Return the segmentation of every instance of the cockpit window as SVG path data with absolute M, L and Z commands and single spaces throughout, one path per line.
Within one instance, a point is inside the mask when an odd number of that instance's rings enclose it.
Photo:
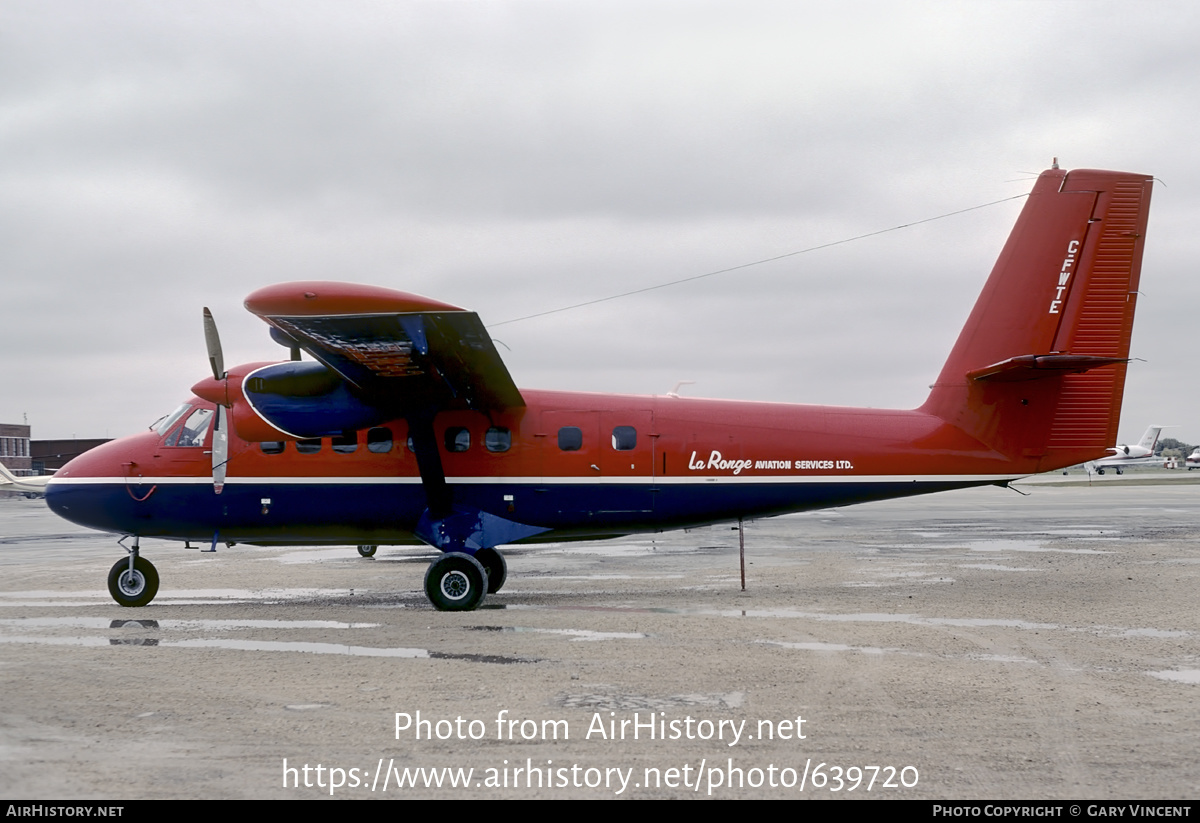
M 206 435 L 214 410 L 201 408 L 192 412 L 188 417 L 185 423 L 170 434 L 165 443 L 166 446 L 192 447 L 203 446 Z
M 192 407 L 191 404 L 186 403 L 181 405 L 170 414 L 161 418 L 151 426 L 159 436 L 164 436 L 180 418 L 184 416 Z

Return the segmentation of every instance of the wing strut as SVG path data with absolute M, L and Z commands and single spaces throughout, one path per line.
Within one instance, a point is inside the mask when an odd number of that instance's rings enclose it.
M 455 505 L 453 489 L 446 479 L 433 423 L 438 410 L 434 408 L 411 414 L 406 417 L 428 507 L 420 518 L 414 533 L 418 539 L 444 552 L 461 552 L 472 555 L 481 549 L 489 549 L 548 531 L 546 527 L 532 526 L 488 513 L 475 506 Z
M 451 513 L 453 493 L 446 480 L 433 425 L 436 410 L 424 410 L 407 416 L 410 434 L 427 502 L 428 512 L 434 519 L 440 519 Z

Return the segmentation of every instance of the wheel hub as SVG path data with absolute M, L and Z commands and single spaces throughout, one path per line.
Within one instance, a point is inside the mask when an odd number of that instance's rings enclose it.
M 127 571 L 121 574 L 118 581 L 118 585 L 123 594 L 131 598 L 139 596 L 145 588 L 145 580 L 142 574 L 136 570 L 131 573 Z
M 443 595 L 448 599 L 457 601 L 462 599 L 467 596 L 470 591 L 470 582 L 466 575 L 459 571 L 455 570 L 444 575 L 440 583 L 440 587 Z

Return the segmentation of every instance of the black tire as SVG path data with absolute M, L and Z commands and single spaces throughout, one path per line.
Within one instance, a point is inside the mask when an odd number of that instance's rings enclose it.
M 375 545 L 369 545 L 361 544 L 357 546 L 358 553 L 363 557 L 368 558 L 374 556 L 378 547 Z
M 479 561 L 469 555 L 455 552 L 444 554 L 431 563 L 425 576 L 424 587 L 428 598 L 434 607 L 441 611 L 470 611 L 479 607 L 487 592 L 487 573 Z
M 141 607 L 151 602 L 157 593 L 159 586 L 159 579 L 156 568 L 144 557 L 138 556 L 135 561 L 132 575 L 130 574 L 128 557 L 121 559 L 111 569 L 108 578 L 108 586 L 111 596 L 119 605 L 127 607 Z
M 507 575 L 507 565 L 504 556 L 494 548 L 485 548 L 477 551 L 474 557 L 484 568 L 487 575 L 487 594 L 493 594 L 499 591 L 505 583 Z

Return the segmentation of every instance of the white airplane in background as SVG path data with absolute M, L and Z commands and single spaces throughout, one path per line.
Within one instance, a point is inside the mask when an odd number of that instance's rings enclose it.
M 1158 462 L 1159 458 L 1155 457 L 1154 451 L 1162 429 L 1170 426 L 1152 426 L 1147 429 L 1140 442 L 1135 445 L 1119 445 L 1109 449 L 1114 452 L 1113 456 L 1103 458 L 1090 464 L 1090 469 L 1103 476 L 1106 468 L 1114 468 L 1117 474 L 1122 474 L 1125 466 L 1150 464 Z
M 0 492 L 15 492 L 39 496 L 44 495 L 46 486 L 52 475 L 38 476 L 18 477 L 13 474 L 0 462 Z

